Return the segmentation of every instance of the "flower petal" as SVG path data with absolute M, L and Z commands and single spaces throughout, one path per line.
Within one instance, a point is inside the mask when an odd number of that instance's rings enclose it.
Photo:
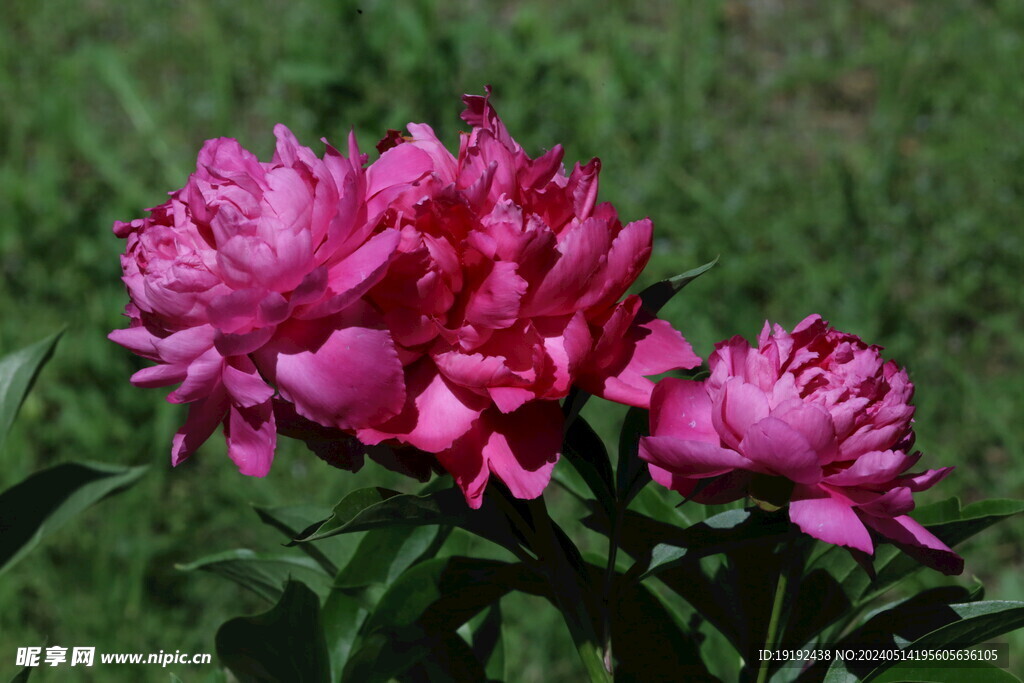
M 794 499 L 791 503 L 789 516 L 792 522 L 798 525 L 803 532 L 825 542 L 857 549 L 871 555 L 874 551 L 874 546 L 869 534 L 862 521 L 849 505 L 833 498 L 819 489 L 799 486 L 794 491 Z
M 773 417 L 768 417 L 751 426 L 741 442 L 739 450 L 748 459 L 759 464 L 763 468 L 798 483 L 811 484 L 819 482 L 822 477 L 822 470 L 816 453 L 802 434 L 785 422 Z

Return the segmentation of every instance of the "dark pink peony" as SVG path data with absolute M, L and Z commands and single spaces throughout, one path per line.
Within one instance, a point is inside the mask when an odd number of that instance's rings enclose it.
M 912 386 L 905 371 L 881 358 L 879 347 L 867 345 L 856 336 L 837 331 L 815 314 L 802 321 L 790 334 L 777 325 L 771 331 L 767 322 L 755 350 L 740 336 L 719 344 L 709 360 L 711 376 L 702 382 L 666 378 L 656 386 L 651 402 L 651 437 L 641 440 L 640 453 L 658 483 L 704 502 L 723 502 L 747 495 L 789 506 L 789 518 L 804 532 L 823 541 L 873 554 L 872 530 L 946 573 L 962 572 L 962 559 L 907 514 L 914 508 L 913 493 L 927 489 L 949 474 L 951 467 L 908 473 L 922 455 L 912 451 Z
M 534 498 L 544 490 L 562 445 L 562 414 L 559 403 L 574 384 L 602 397 L 646 408 L 654 384 L 644 377 L 678 367 L 692 368 L 700 363 L 687 342 L 666 323 L 642 312 L 638 296 L 619 301 L 646 263 L 651 251 L 652 222 L 646 219 L 622 226 L 612 205 L 597 203 L 599 161 L 595 160 L 565 173 L 560 146 L 533 160 L 511 138 L 486 97 L 466 96 L 463 118 L 473 129 L 462 136 L 457 158 L 447 151 L 427 125 L 409 124 L 407 138 L 393 132 L 378 146 L 383 155 L 367 169 L 367 210 L 401 233 L 399 252 L 382 281 L 368 294 L 391 330 L 404 369 L 405 405 L 395 417 L 354 430 L 365 444 L 405 444 L 434 454 L 460 485 L 470 505 L 477 508 L 490 474 L 498 476 L 518 498 Z
M 132 326 L 111 333 L 110 339 L 159 364 L 139 371 L 131 378 L 136 385 L 153 387 L 182 383 L 167 400 L 191 404 L 187 420 L 173 440 L 172 461 L 180 464 L 223 423 L 230 456 L 244 474 L 264 476 L 270 468 L 275 446 L 274 389 L 304 417 L 327 426 L 349 430 L 380 422 L 398 413 L 406 400 L 402 365 L 380 313 L 363 298 L 367 290 L 381 279 L 396 252 L 400 236 L 397 230 L 377 230 L 377 218 L 367 212 L 364 159 L 350 138 L 349 159 L 329 147 L 323 160 L 301 145 L 283 125 L 276 126 L 277 148 L 271 163 L 262 163 L 231 138 L 207 141 L 187 185 L 144 219 L 115 223 L 114 232 L 128 242 L 121 262 L 131 301 L 126 309 Z

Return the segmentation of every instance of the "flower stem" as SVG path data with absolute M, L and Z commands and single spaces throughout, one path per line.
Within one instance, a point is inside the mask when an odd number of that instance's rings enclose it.
M 600 643 L 594 629 L 594 623 L 586 607 L 579 574 L 571 565 L 568 556 L 557 538 L 543 497 L 528 502 L 536 534 L 535 539 L 538 547 L 532 549 L 538 554 L 548 573 L 554 588 L 554 598 L 562 614 L 591 683 L 608 683 L 613 680 L 610 671 L 606 668 Z
M 775 649 L 780 635 L 780 625 L 787 588 L 788 579 L 786 567 L 781 565 L 774 597 L 772 610 L 766 635 L 764 649 L 769 650 Z M 760 662 L 756 683 L 764 683 L 767 679 L 771 660 L 764 660 Z M 783 565 L 788 561 L 784 558 Z

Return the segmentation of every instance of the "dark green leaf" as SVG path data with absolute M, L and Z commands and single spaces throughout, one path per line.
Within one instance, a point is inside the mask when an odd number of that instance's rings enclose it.
M 0 494 L 0 574 L 28 552 L 45 536 L 59 528 L 71 518 L 86 508 L 107 496 L 125 489 L 134 484 L 145 471 L 146 467 L 125 467 L 106 464 L 82 462 L 60 464 L 33 474 L 20 483 Z
M 703 265 L 685 272 L 681 274 L 654 284 L 648 287 L 640 293 L 644 308 L 653 315 L 657 313 L 669 300 L 685 286 L 717 264 L 718 256 L 714 260 Z
M 546 594 L 549 589 L 546 581 L 522 565 L 460 557 L 450 557 L 427 560 L 410 568 L 391 585 L 365 623 L 361 640 L 345 667 L 344 680 L 383 681 L 400 676 L 416 663 L 436 649 L 444 647 L 444 640 L 470 618 L 511 590 L 519 590 L 533 594 Z
M 332 509 L 319 505 L 299 505 L 265 507 L 253 505 L 254 510 L 264 523 L 279 530 L 290 540 L 295 538 L 311 526 L 323 521 L 331 515 Z M 350 551 L 350 540 L 339 538 L 318 543 L 301 544 L 300 548 L 321 565 L 332 576 L 336 575 L 339 567 L 345 563 Z
M 646 462 L 640 459 L 638 452 L 639 438 L 649 435 L 649 411 L 631 406 L 627 413 L 619 436 L 617 473 L 617 495 L 621 505 L 625 507 L 650 480 L 649 470 Z
M 904 661 L 889 668 L 878 676 L 872 679 L 876 683 L 904 683 L 911 681 L 918 683 L 1020 683 L 1020 679 L 1006 670 L 986 662 L 973 662 L 970 668 L 947 668 L 938 664 L 927 667 L 922 666 L 920 662 Z
M 970 647 L 1024 626 L 1024 602 L 988 601 L 957 604 L 943 604 L 930 599 L 919 598 L 916 605 L 913 598 L 909 603 L 876 615 L 864 626 L 843 639 L 839 647 L 899 648 L 919 650 Z M 834 662 L 829 669 L 830 673 L 848 671 L 868 681 L 888 668 L 891 663 L 863 662 Z
M 216 635 L 215 642 L 218 656 L 242 683 L 276 683 L 282 681 L 322 683 L 330 680 L 329 660 L 322 627 L 319 601 L 315 593 L 299 582 L 289 581 L 278 603 L 270 611 L 251 617 L 239 617 L 222 624 Z
M 331 586 L 331 577 L 313 559 L 296 554 L 281 554 L 275 555 L 259 554 L 247 549 L 237 549 L 217 553 L 176 567 L 183 571 L 201 570 L 221 575 L 254 592 L 270 602 L 275 602 L 280 599 L 286 585 L 290 579 L 301 581 L 321 597 L 326 597 Z
M 11 683 L 24 683 L 28 681 L 34 667 L 24 667 L 11 679 Z
M 384 527 L 370 531 L 363 538 L 348 564 L 338 574 L 334 582 L 334 587 L 346 589 L 362 588 L 377 583 L 388 585 L 432 548 L 436 549 L 447 536 L 448 527 L 443 535 L 439 526 L 419 527 Z
M 338 680 L 348 660 L 362 624 L 369 613 L 369 609 L 360 595 L 354 595 L 342 590 L 332 590 L 322 608 L 322 621 L 332 674 L 332 680 Z
M 1 447 L 23 401 L 34 382 L 41 368 L 51 356 L 55 347 L 63 332 L 59 332 L 41 341 L 0 358 L 0 447 Z
M 739 550 L 752 544 L 770 545 L 786 536 L 791 528 L 787 518 L 776 514 L 766 514 L 755 508 L 725 511 L 682 530 L 664 524 L 661 536 L 668 542 L 655 544 L 650 550 L 641 574 L 640 578 L 646 578 L 690 560 L 714 554 Z M 645 524 L 651 530 L 661 523 L 649 519 Z M 629 511 L 630 516 L 639 515 Z
M 296 541 L 305 542 L 314 541 L 340 534 L 389 526 L 447 525 L 461 528 L 507 548 L 512 548 L 518 545 L 507 519 L 487 496 L 479 510 L 469 508 L 460 490 L 454 487 L 448 489 L 423 495 L 403 494 L 379 488 L 360 489 L 350 494 L 335 506 L 333 515 L 317 527 L 310 529 Z
M 686 629 L 677 616 L 652 592 L 642 584 L 620 584 L 621 590 L 617 596 L 615 610 L 612 615 L 612 631 L 613 655 L 616 661 L 615 680 L 645 682 L 704 681 L 715 680 L 701 661 L 697 636 Z
M 860 568 L 849 551 L 837 546 L 830 547 L 818 556 L 808 567 L 808 576 L 823 571 L 835 580 L 835 585 L 828 587 L 831 592 L 840 591 L 835 596 L 835 605 L 846 603 L 842 610 L 834 610 L 829 620 L 820 624 L 821 629 L 834 623 L 826 634 L 843 629 L 856 614 L 857 610 L 924 567 L 920 562 L 891 545 L 878 545 L 872 562 L 877 576 L 873 578 Z M 959 499 L 952 498 L 916 509 L 912 516 L 949 546 L 954 547 L 981 531 L 999 521 L 1024 511 L 1024 502 L 999 499 L 980 501 L 961 508 Z M 823 617 L 825 610 L 818 610 L 817 615 Z M 845 613 L 849 618 L 839 619 Z
M 495 601 L 482 613 L 469 622 L 472 637 L 471 644 L 473 653 L 478 661 L 484 666 L 487 679 L 492 680 L 506 680 L 505 652 L 502 634 L 502 614 L 499 601 Z
M 570 425 L 565 436 L 563 454 L 584 480 L 598 501 L 610 512 L 615 506 L 615 496 L 612 471 L 608 454 L 601 439 L 582 416 L 578 416 Z

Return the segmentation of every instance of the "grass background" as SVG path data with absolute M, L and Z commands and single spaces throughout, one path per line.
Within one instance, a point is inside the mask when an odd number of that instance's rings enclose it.
M 1 454 L 0 487 L 8 487 L 38 468 L 72 458 L 151 465 L 153 470 L 134 490 L 89 510 L 0 580 L 0 672 L 12 671 L 18 645 L 83 644 L 108 652 L 213 651 L 213 632 L 227 617 L 264 608 L 256 599 L 215 577 L 184 575 L 173 564 L 229 547 L 272 547 L 279 539 L 259 525 L 248 503 L 316 502 L 329 505 L 350 488 L 384 479 L 372 466 L 355 477 L 333 472 L 294 443 L 283 447 L 271 475 L 262 481 L 239 476 L 215 439 L 187 465 L 169 470 L 169 438 L 184 415 L 155 391 L 135 389 L 126 380 L 143 363 L 104 337 L 125 322 L 113 220 L 136 217 L 185 181 L 204 138 L 230 135 L 263 157 L 272 151 L 272 125 L 283 121 L 309 146 L 321 137 L 340 142 L 353 125 L 366 151 L 390 128 L 426 121 L 454 148 L 462 95 L 493 84 L 495 104 L 515 137 L 533 154 L 562 142 L 569 161 L 602 157 L 602 199 L 613 201 L 626 220 L 651 215 L 656 225 L 655 255 L 641 285 L 721 256 L 721 264 L 667 307 L 666 314 L 705 357 L 716 340 L 737 334 L 754 337 L 766 318 L 791 326 L 813 311 L 881 346 L 909 369 L 918 389 L 917 441 L 931 465 L 958 465 L 957 472 L 923 502 L 957 494 L 967 500 L 1024 494 L 1024 403 L 1021 274 L 1024 270 L 1024 133 L 1019 65 L 1024 63 L 1024 5 L 1015 0 L 655 2 L 446 1 L 236 2 L 10 1 L 0 10 L 0 351 L 11 351 L 68 325 L 55 359 L 46 367 Z M 509 610 L 522 636 L 511 645 L 521 681 L 577 677 L 578 665 L 556 616 L 527 600 Z M 968 549 L 967 573 L 985 580 L 989 597 L 1024 600 L 1024 529 L 1018 519 L 986 533 Z M 105 666 L 101 680 L 166 680 L 165 672 Z M 614 431 L 615 413 L 592 413 L 606 435 Z M 1020 635 L 1010 641 L 1017 662 L 1024 652 Z

